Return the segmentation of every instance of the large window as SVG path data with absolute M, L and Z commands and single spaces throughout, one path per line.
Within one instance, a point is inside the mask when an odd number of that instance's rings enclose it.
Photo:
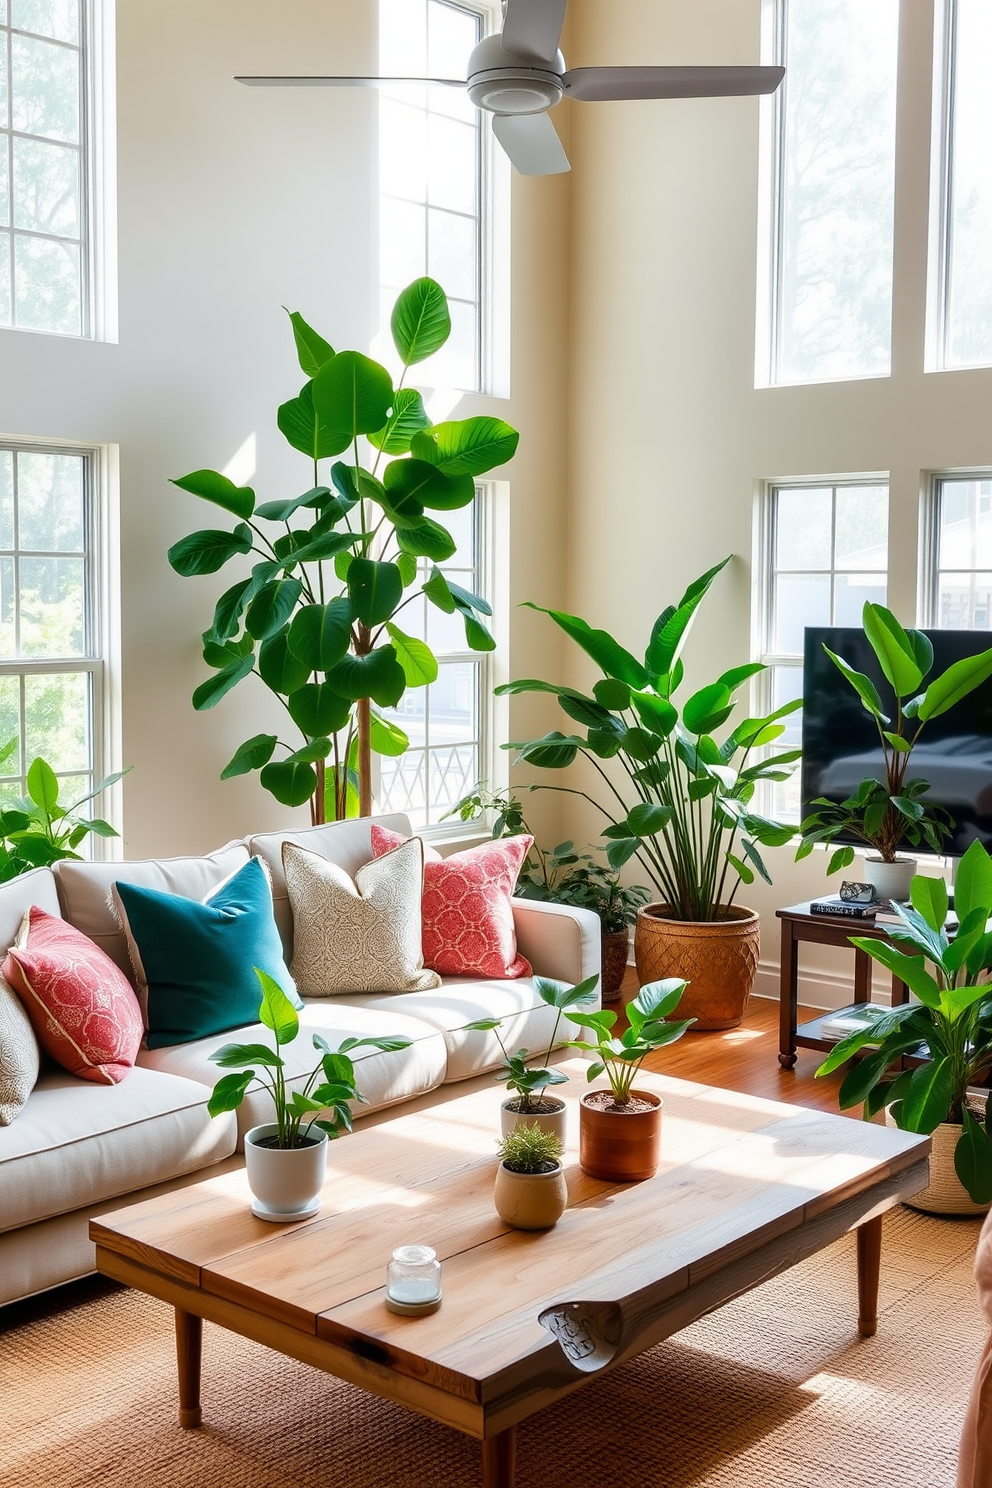
M 886 603 L 888 486 L 876 480 L 772 484 L 766 495 L 763 528 L 764 603 L 762 607 L 759 648 L 770 671 L 765 677 L 765 706 L 776 708 L 802 695 L 805 627 L 830 625 L 860 627 L 864 602 Z M 799 819 L 799 776 L 795 776 L 779 788 L 774 808 L 790 821 Z M 792 750 L 801 744 L 801 711 L 785 718 L 786 732 L 776 747 Z
M 99 621 L 95 497 L 95 458 L 89 454 L 52 448 L 0 448 L 0 744 L 17 737 L 19 750 L 3 768 L 0 800 L 24 795 L 26 769 L 37 755 L 45 758 L 64 782 L 64 800 L 74 801 L 90 791 L 103 762 L 101 737 L 103 670 Z
M 977 473 L 973 475 L 938 478 L 934 484 L 932 508 L 932 554 L 929 623 L 938 628 L 992 630 L 992 475 Z
M 83 0 L 0 0 L 0 325 L 77 336 L 89 334 L 88 251 L 86 15 Z
M 379 119 L 379 218 L 381 322 L 385 330 L 398 290 L 425 273 L 440 282 L 448 297 L 452 319 L 452 335 L 430 364 L 430 379 L 435 385 L 467 390 L 484 389 L 482 316 L 483 254 L 483 142 L 481 116 L 462 89 L 402 85 L 381 88 Z M 379 0 L 380 72 L 383 76 L 411 75 L 465 78 L 469 54 L 483 34 L 483 15 L 477 10 L 441 0 Z
M 788 70 L 771 109 L 774 160 L 771 199 L 774 221 L 771 246 L 770 341 L 767 381 L 780 384 L 887 375 L 890 369 L 896 84 L 899 0 L 777 0 L 775 54 Z
M 942 167 L 940 269 L 940 365 L 953 368 L 992 364 L 992 114 L 992 91 L 989 87 L 989 66 L 992 59 L 992 4 L 987 0 L 947 0 L 943 107 L 944 147 L 938 156 Z
M 403 610 L 403 629 L 427 641 L 439 661 L 439 678 L 427 688 L 408 689 L 398 708 L 389 714 L 410 737 L 410 748 L 400 757 L 376 756 L 379 766 L 378 809 L 408 813 L 416 826 L 437 824 L 451 808 L 485 774 L 486 702 L 490 694 L 488 654 L 469 650 L 460 613 L 448 615 L 420 596 Z M 454 556 L 439 566 L 450 581 L 474 593 L 485 595 L 485 493 L 483 488 L 472 506 L 441 514 L 458 547 Z M 428 577 L 431 564 L 421 559 L 422 581 Z

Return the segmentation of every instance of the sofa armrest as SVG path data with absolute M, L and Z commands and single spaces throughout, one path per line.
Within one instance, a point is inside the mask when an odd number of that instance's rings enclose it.
M 519 951 L 531 962 L 535 973 L 575 984 L 601 971 L 601 923 L 598 916 L 590 910 L 517 898 L 511 901 Z

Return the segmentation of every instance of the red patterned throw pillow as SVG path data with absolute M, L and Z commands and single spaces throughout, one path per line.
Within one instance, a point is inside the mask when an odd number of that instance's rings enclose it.
M 3 966 L 3 974 L 21 998 L 42 1048 L 70 1073 L 94 1083 L 115 1084 L 123 1080 L 133 1065 L 143 1036 L 143 1024 L 136 994 L 121 971 L 101 949 L 71 925 L 35 906 L 25 915 L 16 941 Z
M 534 840 L 526 835 L 492 841 L 445 858 L 425 844 L 424 887 L 422 900 L 424 965 L 443 975 L 474 975 L 503 979 L 531 976 L 530 962 L 518 954 L 511 901 L 518 874 Z M 401 835 L 375 824 L 371 828 L 373 853 L 377 858 L 406 841 Z

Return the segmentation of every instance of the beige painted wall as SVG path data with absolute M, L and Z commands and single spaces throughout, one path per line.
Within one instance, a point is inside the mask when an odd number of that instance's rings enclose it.
M 634 650 L 643 649 L 652 619 L 697 574 L 730 552 L 736 561 L 706 602 L 686 656 L 697 685 L 750 656 L 752 528 L 756 482 L 770 478 L 871 471 L 891 472 L 890 599 L 903 621 L 914 620 L 921 483 L 933 469 L 992 464 L 992 369 L 925 376 L 922 371 L 928 178 L 931 3 L 919 0 L 904 10 L 901 63 L 911 106 L 900 113 L 892 377 L 884 379 L 756 391 L 753 385 L 758 173 L 758 102 L 752 99 L 572 106 L 571 331 L 567 530 L 569 607 L 614 631 Z M 598 62 L 749 63 L 759 60 L 759 0 L 572 0 L 571 66 Z M 748 890 L 748 898 L 763 913 L 765 988 L 772 986 L 778 941 L 774 908 L 826 890 L 821 854 L 796 868 L 789 848 L 771 852 L 776 887 Z M 805 987 L 829 1003 L 837 989 L 829 982 L 849 961 L 803 955 L 828 980 Z M 579 836 L 589 831 L 589 814 L 572 808 L 567 825 Z M 581 662 L 573 657 L 573 677 L 583 677 Z
M 0 330 L 0 434 L 119 445 L 122 596 L 122 754 L 132 769 L 123 787 L 126 855 L 203 851 L 244 832 L 278 825 L 289 817 L 249 776 L 223 785 L 218 772 L 243 738 L 266 728 L 276 708 L 259 682 L 245 684 L 208 714 L 193 713 L 189 693 L 207 673 L 199 654 L 199 634 L 209 623 L 215 596 L 234 581 L 233 568 L 212 579 L 182 580 L 166 564 L 166 548 L 192 527 L 220 525 L 203 504 L 167 485 L 168 478 L 201 466 L 223 467 L 247 442 L 257 468 L 253 483 L 266 499 L 296 493 L 309 472 L 275 429 L 275 408 L 302 384 L 282 306 L 300 309 L 335 345 L 369 347 L 377 298 L 375 223 L 375 94 L 361 90 L 248 90 L 232 83 L 233 74 L 376 70 L 375 1 L 284 0 L 277 8 L 260 0 L 118 0 L 120 344 L 99 344 Z M 517 602 L 539 591 L 559 599 L 564 560 L 560 516 L 564 466 L 565 388 L 561 368 L 567 337 L 567 184 L 522 182 L 513 199 L 512 397 L 466 400 L 457 413 L 493 411 L 521 429 L 521 447 L 499 496 L 498 531 L 509 561 L 503 588 L 501 669 L 558 669 L 558 645 Z M 559 804 L 550 800 L 541 821 L 549 834 L 557 830 Z M 522 707 L 510 730 L 532 727 Z

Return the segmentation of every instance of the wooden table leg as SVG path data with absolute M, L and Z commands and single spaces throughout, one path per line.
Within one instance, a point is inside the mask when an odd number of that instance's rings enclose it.
M 859 1334 L 866 1338 L 874 1336 L 876 1332 L 882 1232 L 882 1215 L 861 1224 L 856 1231 L 857 1247 L 859 1314 L 858 1323 Z
M 483 1488 L 514 1488 L 515 1472 L 516 1427 L 512 1427 L 492 1437 L 482 1439 Z
M 202 1318 L 177 1307 L 175 1313 L 178 1373 L 179 1389 L 179 1422 L 182 1428 L 197 1428 L 202 1422 L 200 1397 L 202 1330 Z
M 778 1057 L 782 1069 L 793 1069 L 797 1061 L 795 1037 L 797 1021 L 798 993 L 798 968 L 797 947 L 791 923 L 783 918 L 781 938 L 780 983 L 780 1047 Z

